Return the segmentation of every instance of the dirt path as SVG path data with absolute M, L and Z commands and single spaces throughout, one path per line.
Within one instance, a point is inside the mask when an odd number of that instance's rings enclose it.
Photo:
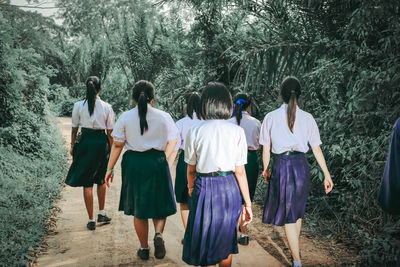
M 82 188 L 65 187 L 62 192 L 62 198 L 58 201 L 57 206 L 61 211 L 58 215 L 56 228 L 53 234 L 46 237 L 45 241 L 49 249 L 40 255 L 36 262 L 37 266 L 187 266 L 181 259 L 182 253 L 181 239 L 183 238 L 184 232 L 180 217 L 179 210 L 175 215 L 168 217 L 164 235 L 167 252 L 165 259 L 157 261 L 152 254 L 149 261 L 141 261 L 136 255 L 136 251 L 139 246 L 139 242 L 135 234 L 133 226 L 133 217 L 124 215 L 117 211 L 118 207 L 121 182 L 120 169 L 120 161 L 116 166 L 116 176 L 111 187 L 107 192 L 106 207 L 107 214 L 113 219 L 111 225 L 98 226 L 94 232 L 86 230 L 87 216 L 83 201 Z M 249 246 L 239 248 L 240 253 L 234 256 L 234 266 L 283 266 L 281 258 L 277 259 L 269 254 L 257 241 L 253 240 Z M 66 140 L 67 145 L 70 141 L 70 118 L 59 118 L 59 127 Z M 154 230 L 150 223 L 149 242 L 151 253 L 154 253 L 152 241 Z M 95 214 L 97 214 L 97 200 L 95 196 Z

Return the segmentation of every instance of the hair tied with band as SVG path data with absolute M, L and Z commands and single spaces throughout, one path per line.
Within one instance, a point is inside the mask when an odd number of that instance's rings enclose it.
M 239 105 L 240 103 L 241 109 L 242 111 L 242 105 L 247 102 L 243 99 L 238 99 L 235 103 L 235 105 L 233 111 L 232 116 L 234 116 L 235 112 L 236 105 Z

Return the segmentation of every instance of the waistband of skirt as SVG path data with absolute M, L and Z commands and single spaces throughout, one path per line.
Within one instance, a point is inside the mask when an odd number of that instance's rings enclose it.
M 147 154 L 154 153 L 158 154 L 157 153 L 161 154 L 161 153 L 165 155 L 164 151 L 162 151 L 155 149 L 148 149 L 150 150 L 140 151 L 128 150 L 124 153 L 140 154 Z
M 248 150 L 248 153 L 257 153 L 257 150 Z
M 84 134 L 105 134 L 105 130 L 104 129 L 100 129 L 84 128 L 82 126 L 81 131 Z
M 196 173 L 196 176 L 199 177 L 212 177 L 227 176 L 235 173 L 232 171 L 220 171 L 218 172 L 202 173 Z
M 298 151 L 288 151 L 278 154 L 272 153 L 272 156 L 275 157 L 285 156 L 292 155 L 305 155 L 305 153 Z

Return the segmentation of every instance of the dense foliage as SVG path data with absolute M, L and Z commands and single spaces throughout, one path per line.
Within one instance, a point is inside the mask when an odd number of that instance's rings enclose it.
M 42 29 L 43 25 L 52 24 L 40 16 L 15 9 L 4 8 L 0 10 L 0 146 L 0 241 L 0 266 L 24 266 L 31 255 L 27 253 L 40 243 L 46 231 L 46 222 L 54 199 L 58 193 L 64 176 L 66 159 L 63 147 L 63 140 L 58 133 L 47 103 L 47 98 L 50 86 L 49 79 L 54 76 L 56 71 L 47 64 L 45 59 L 48 55 L 45 48 L 48 44 L 51 29 Z M 25 25 L 31 25 L 36 31 L 27 30 Z
M 103 82 L 102 98 L 112 104 L 117 114 L 131 107 L 130 90 L 134 82 L 140 79 L 148 79 L 156 85 L 158 105 L 177 118 L 181 116 L 183 96 L 190 91 L 200 91 L 208 81 L 218 80 L 227 84 L 233 93 L 246 90 L 256 101 L 252 113 L 262 121 L 265 114 L 279 106 L 279 84 L 285 75 L 295 75 L 300 78 L 303 88 L 302 108 L 314 115 L 319 126 L 328 165 L 335 183 L 334 191 L 326 197 L 322 189 L 322 174 L 311 155 L 309 160 L 312 166 L 312 186 L 305 221 L 316 234 L 351 245 L 361 252 L 364 264 L 393 263 L 395 253 L 400 249 L 400 231 L 399 218 L 385 215 L 377 205 L 376 196 L 382 174 L 393 123 L 400 114 L 400 62 L 400 2 L 395 0 L 379 1 L 307 0 L 173 1 L 58 0 L 59 15 L 64 25 L 58 26 L 48 19 L 4 5 L 0 41 L 9 45 L 0 48 L 12 52 L 1 53 L 0 63 L 8 69 L 12 79 L 1 77 L 0 89 L 2 105 L 0 122 L 4 128 L 0 142 L 4 145 L 13 144 L 18 153 L 32 153 L 43 144 L 39 138 L 39 126 L 32 117 L 45 112 L 46 105 L 38 105 L 49 100 L 51 109 L 61 115 L 69 115 L 74 101 L 84 96 L 83 82 L 88 75 L 100 76 Z M 260 179 L 257 198 L 262 201 L 265 183 Z M 34 31 L 26 31 L 23 25 L 32 25 Z

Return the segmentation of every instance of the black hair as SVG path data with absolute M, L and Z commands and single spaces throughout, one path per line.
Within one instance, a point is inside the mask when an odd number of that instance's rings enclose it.
M 195 92 L 188 94 L 186 99 L 187 107 L 187 114 L 192 120 L 193 118 L 194 111 L 199 119 L 201 118 L 200 109 L 201 98 L 199 94 Z
M 288 104 L 287 111 L 287 120 L 288 126 L 291 132 L 293 132 L 293 129 L 296 117 L 296 111 L 297 101 L 301 94 L 301 88 L 299 80 L 296 77 L 292 76 L 287 76 L 283 81 L 281 85 L 281 88 L 280 93 L 282 98 L 284 102 Z
M 235 116 L 238 125 L 239 125 L 242 117 L 242 111 L 247 109 L 250 105 L 251 104 L 251 100 L 248 94 L 244 93 L 239 93 L 235 95 L 234 102 L 235 100 L 233 116 Z
M 86 96 L 85 101 L 89 102 L 88 103 L 88 108 L 90 116 L 92 116 L 94 109 L 95 104 L 96 96 L 101 89 L 101 84 L 100 79 L 96 76 L 91 76 L 87 78 L 86 83 Z
M 140 125 L 141 135 L 143 135 L 145 131 L 149 130 L 148 129 L 148 124 L 146 119 L 147 109 L 147 104 L 151 102 L 154 98 L 154 87 L 152 83 L 144 80 L 139 80 L 141 81 L 136 82 L 132 90 L 132 96 L 135 102 L 137 102 L 139 118 L 140 120 Z
M 232 102 L 232 98 L 230 93 L 228 89 L 223 83 L 217 82 L 209 82 L 203 91 L 201 97 L 201 114 L 202 118 L 206 120 L 221 119 L 228 119 L 231 117 L 232 107 L 233 106 Z

